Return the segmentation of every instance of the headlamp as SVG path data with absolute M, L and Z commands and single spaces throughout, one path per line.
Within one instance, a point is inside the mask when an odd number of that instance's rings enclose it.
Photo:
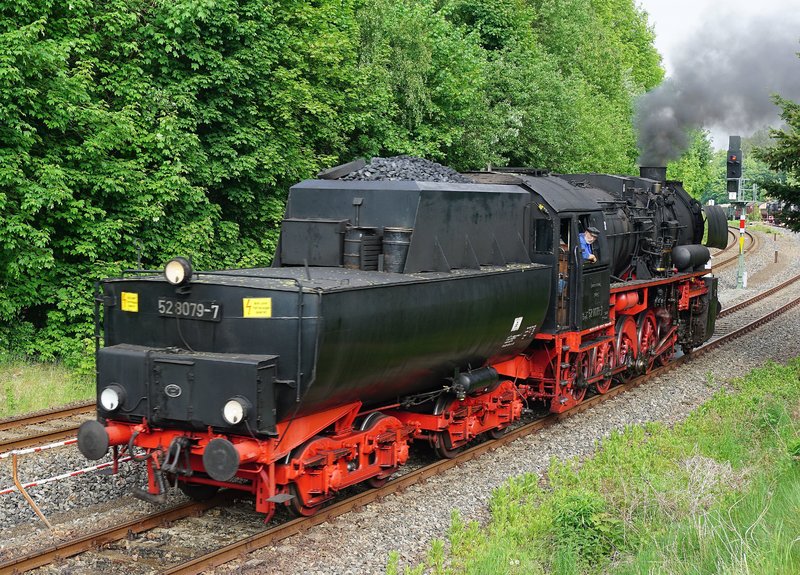
M 176 257 L 167 263 L 164 269 L 164 275 L 168 282 L 174 285 L 180 285 L 186 283 L 191 279 L 192 273 L 192 268 L 190 263 L 186 258 L 180 257 Z
M 242 422 L 247 416 L 250 403 L 244 398 L 238 396 L 228 400 L 223 407 L 222 414 L 224 421 L 230 425 L 236 425 Z
M 112 412 L 118 409 L 125 402 L 125 392 L 123 388 L 116 384 L 112 384 L 103 389 L 100 395 L 99 401 L 101 406 L 105 411 Z

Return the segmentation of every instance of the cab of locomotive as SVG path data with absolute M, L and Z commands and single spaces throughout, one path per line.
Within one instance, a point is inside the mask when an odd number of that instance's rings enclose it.
M 534 194 L 535 209 L 531 212 L 531 261 L 552 266 L 551 302 L 543 330 L 551 332 L 591 328 L 608 322 L 609 306 L 610 258 L 605 219 L 598 205 L 583 198 L 582 203 L 575 197 L 571 203 L 564 203 L 564 193 L 560 189 L 555 202 L 546 200 L 541 194 Z M 594 257 L 590 260 L 586 258 L 581 238 L 589 230 L 595 231 L 589 250 Z M 543 182 L 535 182 L 538 188 L 543 187 Z

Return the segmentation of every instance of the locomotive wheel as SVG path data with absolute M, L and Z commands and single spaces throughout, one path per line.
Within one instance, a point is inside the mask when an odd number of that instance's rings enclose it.
M 594 358 L 594 374 L 605 372 L 609 374 L 594 384 L 598 393 L 603 394 L 607 393 L 611 386 L 613 379 L 610 373 L 615 368 L 616 352 L 613 342 L 608 342 L 596 348 Z
M 656 357 L 656 365 L 663 366 L 669 363 L 674 358 L 675 352 L 675 345 L 673 344 L 666 349 L 662 354 Z
M 318 504 L 313 506 L 309 506 L 304 504 L 294 483 L 289 485 L 289 493 L 294 496 L 289 501 L 289 508 L 292 513 L 299 517 L 309 517 L 314 515 L 322 508 L 322 504 Z
M 485 433 L 492 439 L 499 439 L 506 435 L 510 427 L 506 426 L 499 428 L 495 428 L 488 431 Z
M 658 344 L 658 332 L 656 319 L 653 312 L 649 310 L 639 317 L 638 326 L 639 353 L 643 362 L 644 370 L 645 374 L 651 371 L 655 362 L 655 357 L 654 352 Z
M 620 339 L 620 345 L 615 356 L 617 357 L 616 366 L 631 365 L 635 355 L 635 344 L 631 339 L 624 335 Z M 631 380 L 634 375 L 633 370 L 629 367 L 617 375 L 620 381 L 624 383 Z
M 580 353 L 575 360 L 575 376 L 572 380 L 572 384 L 570 394 L 576 403 L 580 403 L 585 397 L 588 387 L 587 380 L 592 376 L 592 363 L 590 355 L 586 353 Z
M 587 387 L 579 388 L 573 384 L 573 386 L 567 392 L 575 402 L 576 404 L 582 402 L 585 396 L 587 391 Z
M 205 484 L 189 483 L 180 480 L 177 485 L 181 492 L 194 501 L 205 501 L 212 498 L 218 492 L 219 488 L 218 486 Z

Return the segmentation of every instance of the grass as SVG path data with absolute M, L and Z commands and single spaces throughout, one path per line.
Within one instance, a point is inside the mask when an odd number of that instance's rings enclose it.
M 601 574 L 605 575 L 800 574 L 800 427 L 800 359 L 785 366 L 770 364 L 733 383 L 731 389 L 719 393 L 673 429 L 659 424 L 632 426 L 605 439 L 594 456 L 584 461 L 553 461 L 544 481 L 531 474 L 514 478 L 492 495 L 490 523 L 483 527 L 454 515 L 447 543 L 438 540 L 422 564 L 406 568 L 404 573 L 477 574 Z M 402 572 L 396 555 L 389 562 L 388 573 Z
M 85 401 L 93 398 L 95 393 L 94 381 L 92 377 L 66 368 L 59 363 L 37 363 L 5 357 L 0 359 L 0 417 L 8 417 L 49 408 L 77 401 Z

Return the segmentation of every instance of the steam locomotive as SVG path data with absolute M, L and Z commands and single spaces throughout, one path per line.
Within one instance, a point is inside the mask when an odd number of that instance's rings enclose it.
M 498 437 L 535 401 L 558 413 L 581 402 L 589 389 L 606 394 L 615 379 L 625 379 L 670 361 L 679 345 L 686 353 L 712 336 L 718 308 L 717 280 L 708 273 L 709 247 L 724 247 L 727 240 L 725 214 L 717 207 L 702 208 L 677 182 L 667 181 L 665 168 L 643 168 L 640 177 L 593 174 L 552 174 L 523 168 L 466 173 L 473 183 L 406 181 L 346 181 L 330 176 L 348 172 L 347 167 L 291 188 L 274 263 L 270 268 L 199 272 L 184 257 L 171 260 L 161 272 L 133 272 L 104 282 L 96 297 L 104 342 L 97 354 L 97 420 L 84 422 L 78 433 L 78 448 L 88 459 L 100 459 L 112 445 L 115 459 L 127 455 L 147 466 L 149 484 L 136 495 L 154 502 L 162 501 L 171 482 L 193 498 L 210 497 L 220 486 L 254 494 L 257 511 L 271 516 L 280 504 L 301 515 L 313 514 L 340 489 L 363 482 L 378 486 L 406 462 L 413 442 L 427 442 L 447 458 L 480 434 Z M 590 227 L 596 234 L 591 261 L 584 259 L 580 238 Z

